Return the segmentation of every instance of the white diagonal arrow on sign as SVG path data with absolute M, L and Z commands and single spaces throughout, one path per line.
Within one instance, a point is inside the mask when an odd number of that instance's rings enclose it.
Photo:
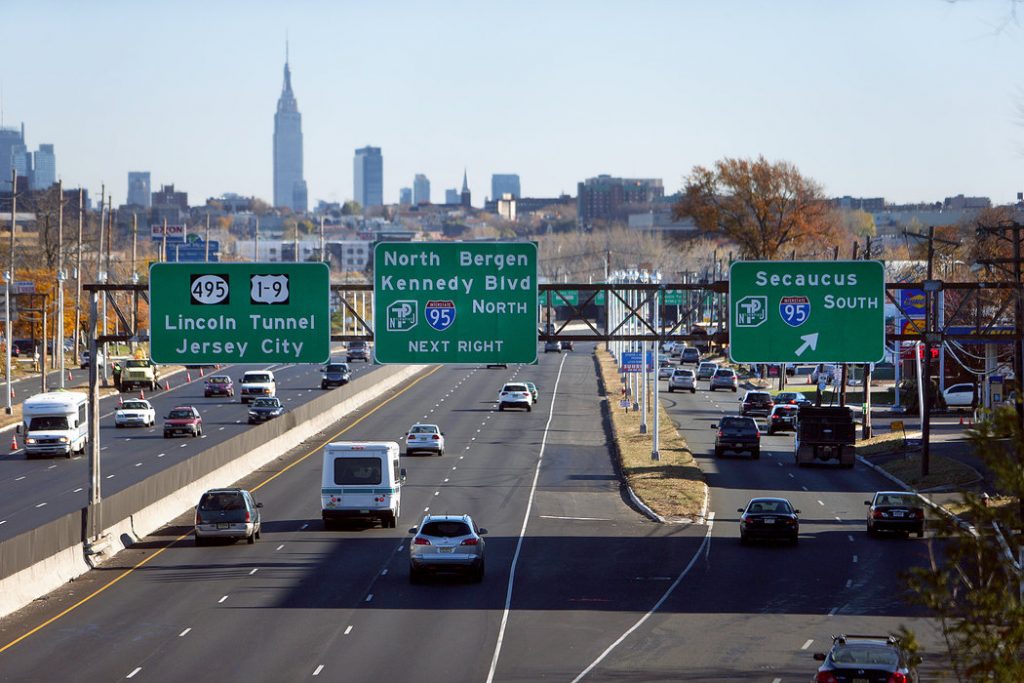
M 803 352 L 809 348 L 813 351 L 816 347 L 818 341 L 819 333 L 811 333 L 813 334 L 803 335 L 800 337 L 804 343 L 796 349 L 795 353 L 797 356 L 801 356 Z

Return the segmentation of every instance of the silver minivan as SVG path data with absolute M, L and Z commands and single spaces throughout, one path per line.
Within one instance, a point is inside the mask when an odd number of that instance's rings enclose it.
M 235 540 L 244 538 L 251 544 L 261 537 L 261 513 L 262 503 L 256 503 L 250 491 L 237 488 L 210 489 L 204 493 L 196 507 L 194 524 L 195 542 L 197 546 L 203 545 L 212 539 L 224 539 Z
M 694 371 L 690 369 L 677 368 L 673 372 L 668 381 L 668 390 L 670 393 L 676 390 L 688 390 L 694 394 L 696 390 L 696 377 Z
M 409 530 L 414 535 L 409 545 L 410 573 L 410 583 L 418 583 L 427 572 L 457 572 L 466 574 L 473 582 L 483 581 L 485 570 L 485 543 L 482 537 L 487 533 L 487 529 L 479 528 L 469 515 L 433 515 L 427 514 L 422 520 L 420 525 Z

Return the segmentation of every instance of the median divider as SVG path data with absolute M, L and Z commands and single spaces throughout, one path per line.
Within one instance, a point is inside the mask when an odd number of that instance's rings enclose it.
M 0 542 L 0 618 L 87 572 L 96 561 L 100 562 L 156 530 L 194 506 L 202 492 L 210 488 L 228 486 L 275 459 L 369 402 L 425 371 L 431 366 L 396 365 L 383 367 L 350 383 L 351 395 L 339 400 L 338 391 L 325 391 L 323 395 L 274 420 L 258 425 L 103 499 L 98 513 L 105 543 L 102 554 L 87 554 L 86 510 L 82 509 Z

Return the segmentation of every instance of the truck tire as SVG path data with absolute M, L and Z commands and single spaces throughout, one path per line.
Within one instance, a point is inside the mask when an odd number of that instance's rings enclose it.
M 693 388 L 691 388 L 691 394 L 695 394 L 696 391 L 695 387 Z

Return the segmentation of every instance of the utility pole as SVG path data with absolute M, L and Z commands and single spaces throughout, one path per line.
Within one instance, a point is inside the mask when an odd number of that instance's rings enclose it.
M 162 239 L 161 249 L 161 253 L 160 262 L 167 262 L 167 232 L 168 226 L 167 219 L 166 216 L 163 220 Z
M 210 234 L 211 226 L 210 213 L 207 211 L 206 218 L 205 247 L 205 262 L 209 263 L 210 257 Z
M 294 229 L 293 242 L 294 253 L 294 257 L 293 261 L 297 263 L 299 262 L 299 227 L 297 219 L 296 224 Z
M 320 262 L 326 262 L 325 249 L 325 220 L 324 216 L 320 216 Z
M 75 272 L 76 282 L 76 309 L 74 329 L 74 352 L 73 359 L 75 364 L 79 364 L 79 357 L 81 342 L 81 321 L 82 267 L 84 220 L 85 209 L 84 204 L 84 190 L 80 187 L 78 204 L 79 212 L 78 229 L 77 260 Z
M 64 272 L 63 257 L 63 216 L 64 200 L 62 178 L 58 183 L 58 193 L 59 197 L 58 214 L 57 295 L 57 322 L 55 326 L 57 332 L 54 350 L 58 358 L 58 369 L 59 381 L 58 385 L 61 389 L 65 389 L 65 368 L 64 345 L 65 328 L 64 311 L 64 293 L 63 284 L 66 277 Z
M 134 285 L 138 282 L 139 277 L 137 271 L 137 239 L 138 235 L 137 218 L 137 213 L 133 212 L 132 217 L 132 249 L 131 272 L 131 279 Z M 136 338 L 139 334 L 138 329 L 138 293 L 133 291 L 132 300 L 132 322 Z M 130 342 L 131 353 L 135 352 L 134 342 Z
M 259 216 L 256 216 L 255 226 L 254 233 L 254 258 L 253 262 L 255 263 L 259 262 Z
M 871 412 L 871 397 L 872 363 L 865 363 L 863 367 L 864 408 L 862 415 L 862 439 L 870 439 L 872 435 Z M 871 236 L 867 235 L 864 256 L 864 260 L 871 260 Z M 901 362 L 897 356 L 896 363 Z
M 16 222 L 17 185 L 17 171 L 12 168 L 12 197 L 11 214 L 10 253 L 9 267 L 5 275 L 5 312 L 6 382 L 6 414 L 10 415 L 13 411 L 12 398 L 12 344 L 13 326 L 11 320 L 11 301 L 12 291 L 11 286 L 15 271 L 14 264 L 14 257 Z

